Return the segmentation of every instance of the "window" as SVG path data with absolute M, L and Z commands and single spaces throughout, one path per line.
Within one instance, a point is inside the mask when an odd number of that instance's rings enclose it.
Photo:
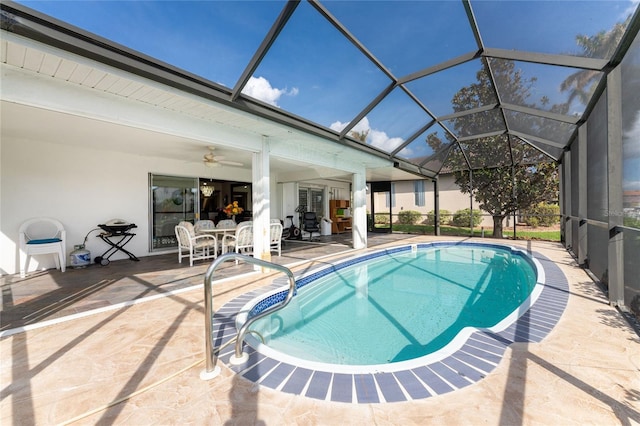
M 299 205 L 304 206 L 306 211 L 316 212 L 318 216 L 324 216 L 324 190 L 317 188 L 304 188 L 300 187 L 299 190 Z
M 424 180 L 418 180 L 414 181 L 414 204 L 419 207 L 421 207 L 425 206 L 425 197 Z
M 391 188 L 390 192 L 385 192 L 386 200 L 385 198 L 386 207 L 390 207 L 395 208 L 396 204 L 395 189 L 395 183 L 391 182 Z M 391 207 L 390 205 L 391 202 Z

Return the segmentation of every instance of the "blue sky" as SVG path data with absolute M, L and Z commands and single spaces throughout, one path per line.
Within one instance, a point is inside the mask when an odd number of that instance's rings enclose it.
M 232 88 L 284 5 L 282 1 L 21 1 L 25 5 L 225 86 Z M 307 2 L 302 2 L 246 88 L 244 93 L 326 126 L 340 130 L 387 86 L 390 80 L 331 26 Z M 461 1 L 327 1 L 322 4 L 396 76 L 400 77 L 424 68 L 475 50 L 476 46 Z M 575 38 L 578 34 L 592 35 L 621 21 L 636 7 L 639 1 L 471 1 L 485 45 L 491 47 L 563 54 L 578 54 Z M 373 111 L 358 127 L 370 131 L 370 143 L 389 150 L 430 120 L 427 115 L 416 114 L 415 106 L 401 96 L 395 96 L 384 104 L 385 113 Z M 412 83 L 424 104 L 438 114 L 451 113 L 450 99 L 458 89 L 474 81 L 477 64 L 469 64 Z M 548 96 L 555 102 L 562 101 L 566 95 L 559 92 L 558 84 L 567 76 L 567 69 L 521 64 L 527 77 L 542 76 L 534 88 L 536 96 Z M 417 152 L 406 152 L 406 156 L 421 155 Z M 391 111 L 396 120 L 388 120 Z

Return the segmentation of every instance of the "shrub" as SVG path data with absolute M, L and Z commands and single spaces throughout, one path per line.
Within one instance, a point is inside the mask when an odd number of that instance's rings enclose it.
M 450 211 L 443 209 L 439 209 L 440 221 L 440 225 L 446 225 L 451 222 L 452 216 Z M 424 223 L 427 225 L 435 225 L 435 210 L 428 211 L 427 217 Z
M 640 219 L 638 219 L 630 217 L 625 216 L 623 219 L 623 225 L 627 227 L 636 228 L 640 229 Z
M 398 223 L 402 224 L 415 225 L 422 216 L 421 212 L 410 210 L 401 210 L 398 215 Z
M 388 214 L 376 214 L 374 220 L 375 218 L 374 223 L 377 224 L 389 224 L 390 222 L 390 218 Z
M 550 204 L 542 202 L 526 210 L 522 215 L 522 219 L 527 225 L 535 227 L 540 226 L 551 226 L 559 223 L 560 219 L 559 215 L 560 211 L 559 205 L 555 204 Z
M 528 226 L 534 227 L 538 227 L 540 222 L 538 218 L 538 217 L 533 216 L 529 216 L 526 222 Z
M 452 223 L 454 226 L 463 227 L 469 227 L 471 211 L 468 207 L 467 209 L 459 210 L 455 212 L 453 216 Z M 481 214 L 479 210 L 473 210 L 473 223 L 474 227 L 478 226 L 482 220 Z

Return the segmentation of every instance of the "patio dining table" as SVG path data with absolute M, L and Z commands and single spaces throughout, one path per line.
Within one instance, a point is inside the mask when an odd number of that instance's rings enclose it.
M 224 237 L 224 235 L 231 235 L 235 234 L 235 228 L 210 228 L 208 229 L 200 229 L 196 234 L 205 235 L 213 235 L 217 237 L 219 247 L 217 249 L 218 252 L 220 252 L 222 248 L 222 240 Z

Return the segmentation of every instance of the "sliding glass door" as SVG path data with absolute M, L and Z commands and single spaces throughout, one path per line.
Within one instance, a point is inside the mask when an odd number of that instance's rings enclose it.
M 391 182 L 371 182 L 371 198 L 370 203 L 371 207 L 370 232 L 387 233 L 392 232 L 392 209 L 395 203 L 395 195 L 393 192 L 393 187 Z
M 198 183 L 198 178 L 189 178 L 149 174 L 150 198 L 150 251 L 154 251 L 176 247 L 177 245 L 174 228 L 180 221 L 189 221 L 193 223 L 196 217 L 196 212 L 199 212 Z

